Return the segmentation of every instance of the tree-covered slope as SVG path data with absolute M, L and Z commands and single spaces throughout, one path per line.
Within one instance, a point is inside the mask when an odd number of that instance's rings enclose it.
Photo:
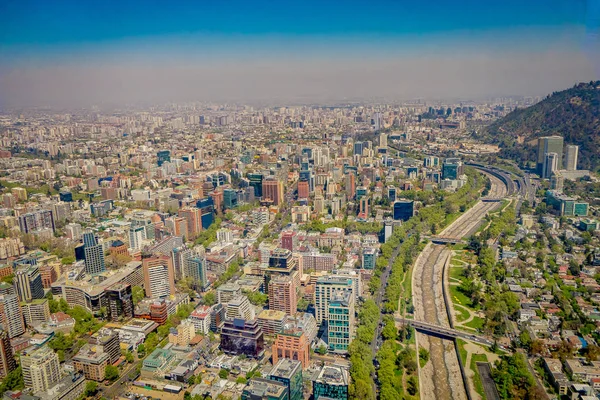
M 596 170 L 600 169 L 600 81 L 583 83 L 566 90 L 554 93 L 542 101 L 530 107 L 516 110 L 488 126 L 482 131 L 475 134 L 478 138 L 490 143 L 499 144 L 502 149 L 502 155 L 520 162 L 524 160 L 535 160 L 536 145 L 530 141 L 541 136 L 556 135 L 564 136 L 565 144 L 575 144 L 580 146 L 579 164 L 577 168 Z

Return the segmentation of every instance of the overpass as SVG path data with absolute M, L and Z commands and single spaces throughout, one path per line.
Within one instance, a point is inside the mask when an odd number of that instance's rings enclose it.
M 465 240 L 458 238 L 448 237 L 430 236 L 432 237 L 428 237 L 431 241 L 432 243 L 437 244 L 466 244 Z
M 404 324 L 409 324 L 416 330 L 423 333 L 441 338 L 450 340 L 458 338 L 475 342 L 484 345 L 489 346 L 493 345 L 493 341 L 485 337 L 478 335 L 450 328 L 419 321 L 397 317 L 396 316 L 395 321 Z
M 509 173 L 505 171 L 495 167 L 489 166 L 483 164 L 472 162 L 467 162 L 465 164 L 493 175 L 502 181 L 506 186 L 508 191 L 507 195 L 509 196 L 515 193 L 517 184 L 516 185 Z M 490 201 L 498 201 L 502 200 L 495 197 L 489 197 Z M 481 200 L 485 202 L 485 198 Z

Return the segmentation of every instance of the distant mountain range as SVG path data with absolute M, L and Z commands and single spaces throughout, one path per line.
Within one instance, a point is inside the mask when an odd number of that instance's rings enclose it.
M 515 110 L 473 135 L 488 143 L 498 144 L 501 148 L 501 156 L 520 162 L 527 160 L 534 160 L 537 149 L 535 139 L 541 136 L 558 135 L 563 136 L 565 144 L 575 144 L 580 146 L 578 169 L 600 170 L 600 81 L 586 83 L 581 83 L 567 90 L 555 92 L 542 101 L 530 107 Z

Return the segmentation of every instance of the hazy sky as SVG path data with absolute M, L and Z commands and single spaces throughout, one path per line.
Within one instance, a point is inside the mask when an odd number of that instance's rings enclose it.
M 600 0 L 507 0 L 496 2 L 478 0 L 378 1 L 335 1 L 215 0 L 177 1 L 175 5 L 162 1 L 0 0 L 0 106 L 86 106 L 91 104 L 209 100 L 262 101 L 272 103 L 376 99 L 403 99 L 476 98 L 504 95 L 541 95 L 571 86 L 577 82 L 600 78 Z

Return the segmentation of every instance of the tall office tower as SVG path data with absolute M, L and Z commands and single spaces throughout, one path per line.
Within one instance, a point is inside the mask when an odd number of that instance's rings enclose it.
M 61 378 L 59 367 L 59 362 L 58 355 L 53 350 L 46 346 L 23 351 L 21 358 L 21 363 L 25 387 L 32 388 L 34 393 L 47 390 L 55 385 Z
M 9 337 L 8 332 L 4 330 L 0 326 L 0 379 L 2 379 L 8 375 L 11 372 L 17 368 L 17 364 L 14 357 Z
M 354 335 L 355 320 L 355 310 L 354 297 L 351 290 L 338 290 L 333 292 L 329 301 L 328 316 L 328 339 L 329 348 L 332 352 L 341 353 L 346 353 Z
M 134 228 L 140 227 L 144 228 L 145 232 L 145 239 L 151 240 L 155 240 L 155 228 L 154 223 L 151 218 L 147 217 L 143 214 L 134 215 L 131 219 L 130 226 Z
M 380 112 L 375 112 L 372 117 L 372 121 L 371 122 L 373 126 L 375 131 L 378 131 L 383 128 L 383 114 Z
M 273 201 L 273 204 L 277 206 L 281 204 L 284 200 L 284 195 L 283 184 L 281 181 L 274 179 L 267 179 L 263 181 L 263 200 L 269 199 Z
M 546 153 L 543 167 L 541 177 L 544 178 L 551 178 L 554 172 L 558 170 L 558 163 L 559 157 L 557 153 Z
M 187 260 L 187 264 L 185 266 L 185 276 L 192 279 L 192 286 L 195 290 L 199 291 L 203 291 L 207 288 L 209 283 L 207 278 L 206 259 L 205 255 L 201 255 L 195 254 L 191 259 Z
M 8 334 L 9 338 L 13 338 L 25 333 L 25 326 L 21 308 L 19 302 L 19 298 L 13 294 L 11 295 L 0 295 L 0 322 Z
M 354 173 L 351 172 L 346 175 L 345 188 L 348 199 L 354 199 L 356 192 L 356 177 Z
M 262 197 L 263 195 L 263 175 L 259 173 L 249 173 L 248 172 L 247 177 L 249 181 L 249 185 L 254 188 L 255 197 Z
M 313 206 L 314 212 L 317 214 L 321 214 L 325 212 L 326 211 L 325 204 L 325 200 L 322 195 L 316 195 L 314 199 Z
M 348 370 L 347 368 L 339 365 L 324 365 L 317 378 L 313 380 L 313 400 L 318 400 L 322 398 L 341 400 L 345 400 L 349 398 L 348 395 L 349 382 L 350 382 Z
M 84 253 L 85 261 L 85 272 L 89 275 L 95 275 L 103 272 L 106 270 L 103 246 L 99 244 L 96 237 L 93 232 L 88 231 L 83 234 Z
M 406 221 L 411 218 L 414 214 L 414 200 L 399 200 L 393 203 L 393 220 L 399 220 Z
M 386 133 L 381 133 L 379 137 L 379 147 L 382 148 L 386 148 L 388 145 L 388 137 Z
M 296 288 L 291 276 L 274 276 L 270 281 L 268 286 L 269 304 L 269 309 L 272 310 L 282 311 L 291 316 L 293 316 L 297 311 L 298 302 Z
M 306 180 L 300 180 L 298 183 L 298 199 L 305 199 L 309 198 L 310 191 L 309 186 L 309 182 Z
M 302 363 L 299 361 L 284 358 L 275 363 L 275 364 L 269 375 L 269 379 L 273 381 L 278 381 L 286 385 L 288 392 L 288 400 L 303 400 L 303 388 L 302 367 Z
M 354 153 L 353 154 L 355 155 L 362 156 L 364 147 L 363 144 L 363 142 L 355 142 L 354 145 L 354 150 L 353 148 Z
M 187 219 L 180 217 L 170 217 L 165 220 L 165 226 L 173 236 L 187 237 L 188 232 Z
M 223 192 L 223 196 L 224 208 L 227 209 L 232 209 L 237 207 L 238 205 L 238 193 L 236 190 L 232 189 L 224 189 Z M 201 229 L 201 224 L 200 227 Z
M 573 171 L 577 170 L 578 154 L 579 150 L 579 146 L 575 145 L 567 145 L 566 147 L 565 162 L 565 169 L 568 171 Z
M 264 338 L 264 334 L 257 320 L 251 320 L 235 319 L 225 321 L 221 329 L 221 334 L 220 347 L 222 351 L 228 354 L 243 355 L 254 358 L 261 358 L 264 354 L 265 349 Z
M 170 162 L 171 160 L 170 155 L 170 151 L 168 150 L 162 150 L 164 151 L 159 151 L 157 154 L 157 164 L 159 167 L 163 165 L 166 162 Z
M 132 318 L 134 315 L 134 309 L 131 285 L 127 283 L 117 283 L 105 289 L 108 302 L 108 310 L 110 315 L 110 319 L 114 321 L 122 319 Z
M 145 286 L 146 296 L 150 298 L 166 298 L 175 293 L 175 277 L 173 265 L 171 257 L 163 255 L 158 255 L 142 259 L 142 264 Z
M 288 391 L 286 385 L 280 382 L 274 380 L 259 378 L 252 378 L 243 389 L 240 400 L 289 400 Z
M 135 250 L 139 250 L 142 248 L 143 242 L 146 238 L 146 230 L 143 226 L 139 226 L 133 227 L 132 225 L 129 229 L 129 247 Z
M 66 236 L 70 239 L 76 241 L 80 240 L 82 235 L 82 228 L 80 224 L 76 223 L 70 223 L 65 226 L 65 228 Z
M 443 163 L 442 168 L 442 178 L 445 179 L 456 180 L 459 176 L 463 174 L 463 166 L 462 161 L 458 158 L 446 158 Z
M 363 197 L 360 199 L 359 206 L 359 218 L 365 219 L 368 218 L 369 214 L 369 198 L 367 197 Z
M 37 325 L 46 323 L 50 318 L 50 312 L 49 303 L 47 299 L 38 299 L 31 302 L 27 302 L 21 303 L 21 309 L 26 325 L 32 327 Z
M 396 200 L 397 188 L 396 190 L 395 186 L 389 186 L 387 192 L 387 196 L 390 202 L 395 202 Z
M 15 272 L 15 280 L 17 292 L 20 301 L 25 302 L 29 302 L 36 299 L 44 299 L 44 292 L 42 278 L 39 269 L 36 265 L 22 264 L 17 269 Z
M 558 162 L 557 169 L 562 169 L 563 145 L 564 144 L 563 137 L 559 136 L 549 136 L 547 137 L 542 137 L 538 138 L 537 170 L 540 175 L 543 174 L 545 159 L 547 153 L 556 153 L 558 158 Z
M 202 215 L 201 210 L 195 207 L 187 207 L 179 210 L 178 213 L 179 217 L 185 218 L 187 222 L 187 238 L 190 239 L 195 238 L 202 230 Z
M 231 300 L 227 303 L 226 314 L 227 319 L 231 320 L 238 319 L 242 319 L 247 321 L 254 320 L 256 316 L 255 312 L 253 307 L 246 296 L 241 295 Z
M 354 283 L 351 278 L 336 276 L 325 276 L 317 279 L 315 294 L 315 308 L 316 314 L 315 316 L 318 324 L 321 324 L 324 320 L 328 320 L 329 306 L 329 302 L 332 295 L 336 290 L 352 290 L 353 294 Z
M 176 248 L 172 250 L 172 255 L 173 267 L 175 276 L 175 280 L 179 280 L 185 277 L 185 270 L 189 259 L 193 258 L 194 254 L 193 250 L 182 246 L 183 247 Z
M 53 232 L 55 228 L 53 214 L 51 210 L 41 210 L 25 214 L 19 216 L 19 226 L 22 233 L 28 233 L 45 229 L 51 229 Z
M 298 234 L 294 231 L 283 231 L 281 235 L 281 247 L 290 251 L 294 251 L 297 244 L 298 238 Z

